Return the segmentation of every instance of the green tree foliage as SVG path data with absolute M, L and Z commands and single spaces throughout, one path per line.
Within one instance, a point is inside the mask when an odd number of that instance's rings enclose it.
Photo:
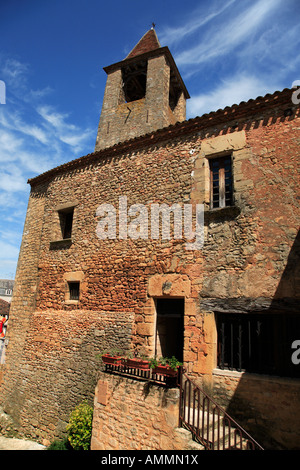
M 68 439 L 71 445 L 74 450 L 89 450 L 92 432 L 93 408 L 89 405 L 87 403 L 83 402 L 76 407 L 71 413 L 68 425 L 67 424 Z

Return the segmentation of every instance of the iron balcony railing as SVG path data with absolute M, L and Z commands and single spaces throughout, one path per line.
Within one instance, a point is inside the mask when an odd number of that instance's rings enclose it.
M 178 370 L 177 374 L 173 376 L 167 376 L 162 374 L 154 373 L 151 368 L 147 369 L 141 369 L 134 367 L 129 367 L 123 364 L 121 365 L 109 364 L 105 364 L 105 372 L 110 373 L 116 373 L 125 376 L 145 380 L 149 381 L 169 387 L 178 387 L 180 380 L 181 366 Z
M 188 429 L 192 434 L 195 440 L 202 444 L 208 450 L 263 450 L 260 444 L 255 441 L 246 430 L 245 430 L 234 420 L 224 410 L 183 372 L 180 377 L 180 407 L 179 426 Z

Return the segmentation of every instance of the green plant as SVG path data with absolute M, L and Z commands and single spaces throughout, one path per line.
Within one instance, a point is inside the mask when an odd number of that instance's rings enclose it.
M 154 369 L 155 368 L 159 365 L 168 366 L 174 370 L 176 370 L 178 366 L 181 366 L 182 364 L 181 362 L 177 360 L 173 355 L 171 358 L 165 357 L 161 357 L 158 359 L 155 357 L 151 359 L 150 360 L 150 368 Z
M 168 362 L 168 358 L 166 357 L 160 357 L 159 360 L 159 365 L 161 365 L 165 366 L 169 365 Z
M 91 438 L 92 430 L 93 408 L 85 402 L 83 402 L 76 407 L 71 413 L 68 425 L 67 424 L 68 440 L 74 450 L 89 450 Z
M 171 358 L 167 358 L 167 363 L 172 369 L 176 370 L 177 368 L 178 367 L 183 365 L 182 362 L 178 361 L 173 355 Z
M 156 357 L 152 358 L 151 358 L 149 362 L 150 362 L 150 368 L 153 369 L 158 366 L 159 363 L 157 359 L 156 358 Z
M 112 356 L 110 357 L 120 356 L 124 356 L 123 351 L 122 351 L 117 348 L 109 348 L 102 351 L 97 354 L 96 355 L 96 359 L 100 361 L 100 362 L 104 362 L 102 360 L 102 356 L 107 355 Z
M 58 440 L 53 441 L 46 449 L 47 450 L 73 450 L 67 438 L 66 439 Z

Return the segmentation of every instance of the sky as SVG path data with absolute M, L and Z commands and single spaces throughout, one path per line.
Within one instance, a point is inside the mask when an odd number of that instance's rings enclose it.
M 106 80 L 104 67 L 124 59 L 153 23 L 161 45 L 169 47 L 191 97 L 187 103 L 187 119 L 286 88 L 291 88 L 294 81 L 300 80 L 300 0 L 155 0 L 148 2 L 141 0 L 117 0 L 109 2 L 100 0 L 0 0 L 0 279 L 14 279 L 22 236 L 30 189 L 27 180 L 54 167 L 94 151 L 96 137 Z

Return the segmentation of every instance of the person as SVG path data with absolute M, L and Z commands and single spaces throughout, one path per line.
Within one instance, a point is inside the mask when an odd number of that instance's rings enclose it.
M 5 316 L 1 316 L 0 319 L 0 338 L 4 338 L 5 335 L 4 330 L 4 324 L 6 323 L 7 319 Z

